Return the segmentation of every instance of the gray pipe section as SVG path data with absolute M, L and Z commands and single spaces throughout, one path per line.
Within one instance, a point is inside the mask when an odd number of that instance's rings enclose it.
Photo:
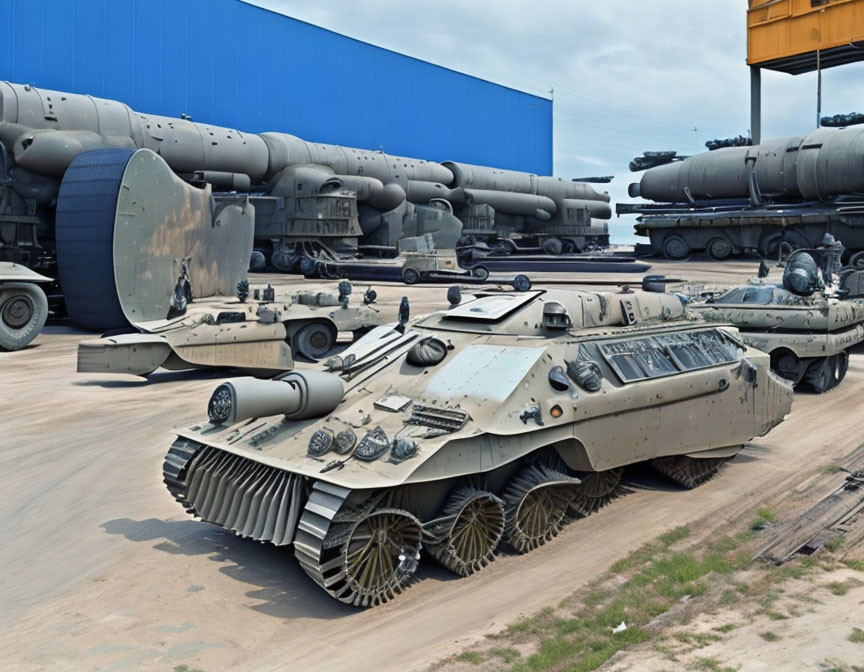
M 638 185 L 631 185 L 630 194 L 661 202 L 686 202 L 691 197 L 697 200 L 728 198 L 746 198 L 750 196 L 749 177 L 752 170 L 761 194 L 813 200 L 825 199 L 844 194 L 864 194 L 864 127 L 839 128 L 819 128 L 803 138 L 798 136 L 767 140 L 758 146 L 725 148 L 695 155 L 682 161 L 647 169 Z
M 590 185 L 527 173 L 454 162 L 435 163 L 411 158 L 387 155 L 381 152 L 310 142 L 285 133 L 245 134 L 232 129 L 136 112 L 123 103 L 77 94 L 63 93 L 0 81 L 0 138 L 11 151 L 18 166 L 40 175 L 59 178 L 77 154 L 90 150 L 112 148 L 147 148 L 159 154 L 177 174 L 210 177 L 218 187 L 237 189 L 244 187 L 247 179 L 254 185 L 271 180 L 272 194 L 306 196 L 312 183 L 320 188 L 345 188 L 356 192 L 358 200 L 386 213 L 408 201 L 421 204 L 443 199 L 455 206 L 485 202 L 504 214 L 543 218 L 562 212 L 565 199 L 608 202 L 610 196 L 596 192 Z M 293 170 L 294 185 L 289 184 L 286 171 Z M 606 209 L 592 210 L 593 216 L 602 217 Z M 301 168 L 311 171 L 301 175 Z
M 321 417 L 335 409 L 341 401 L 344 393 L 344 387 L 340 378 L 332 374 L 316 371 L 291 372 L 282 377 L 271 380 L 264 380 L 251 377 L 242 377 L 229 380 L 218 387 L 214 392 L 213 397 L 227 392 L 230 400 L 230 409 L 226 418 L 217 424 L 233 425 L 246 419 L 282 415 L 293 420 Z

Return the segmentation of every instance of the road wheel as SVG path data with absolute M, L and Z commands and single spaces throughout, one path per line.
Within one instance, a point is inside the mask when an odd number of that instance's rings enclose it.
M 543 242 L 542 247 L 543 251 L 547 254 L 553 256 L 557 256 L 562 253 L 563 245 L 561 241 L 557 238 L 549 238 Z
M 575 496 L 579 480 L 543 464 L 534 464 L 526 467 L 514 477 L 505 490 L 503 497 L 506 511 L 506 524 L 505 537 L 508 543 L 517 551 L 522 553 L 530 551 L 546 543 L 556 536 L 565 523 L 568 509 Z
M 413 285 L 420 281 L 421 277 L 419 271 L 413 268 L 404 268 L 401 273 L 401 277 L 403 282 L 408 285 Z
M 848 367 L 848 352 L 844 351 L 829 358 L 829 366 L 831 374 L 831 388 L 836 387 L 845 377 Z
M 489 276 L 489 271 L 485 266 L 479 265 L 481 266 L 476 266 L 471 269 L 471 275 L 481 281 L 487 280 Z
M 798 357 L 791 351 L 784 349 L 779 349 L 771 352 L 771 369 L 780 376 L 795 383 L 799 380 L 801 371 L 801 363 Z
M 429 544 L 430 553 L 447 568 L 463 577 L 472 574 L 487 566 L 494 558 L 497 546 L 504 532 L 505 514 L 503 501 L 491 493 L 466 486 L 460 486 L 449 498 L 436 522 L 430 530 L 436 540 Z
M 45 323 L 48 315 L 48 303 L 44 292 L 34 283 L 21 282 L 0 284 L 0 349 L 9 350 L 17 350 L 27 345 L 38 335 Z
M 728 259 L 731 255 L 733 250 L 731 244 L 726 238 L 720 237 L 715 237 L 706 243 L 706 253 L 713 261 L 722 261 Z
M 334 329 L 328 324 L 320 322 L 314 322 L 300 328 L 291 339 L 291 346 L 294 354 L 316 361 L 324 357 L 333 347 L 335 340 Z
M 651 460 L 651 466 L 685 488 L 692 489 L 711 479 L 730 458 L 696 458 L 683 455 L 679 456 L 671 456 L 658 458 Z
M 577 248 L 575 243 L 571 240 L 568 239 L 563 242 L 563 246 L 562 250 L 563 254 L 573 254 L 577 252 Z
M 762 256 L 770 259 L 776 262 L 779 257 L 780 244 L 784 241 L 784 236 L 779 233 L 770 233 L 763 236 L 763 237 L 759 244 L 759 251 Z
M 802 385 L 815 393 L 820 394 L 825 392 L 832 387 L 833 373 L 833 368 L 828 357 L 821 357 L 813 360 L 807 368 L 802 379 Z
M 264 270 L 266 266 L 266 259 L 264 253 L 259 250 L 253 250 L 250 259 L 249 270 L 252 272 L 260 272 Z
M 684 238 L 676 234 L 671 234 L 664 239 L 663 246 L 663 253 L 666 258 L 672 260 L 680 260 L 686 258 L 690 253 L 690 248 Z

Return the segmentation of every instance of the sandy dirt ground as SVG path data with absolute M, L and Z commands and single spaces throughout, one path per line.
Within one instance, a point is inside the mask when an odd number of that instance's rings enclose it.
M 291 551 L 257 544 L 186 516 L 161 483 L 161 461 L 173 438 L 171 428 L 201 419 L 210 391 L 231 372 L 157 373 L 150 378 L 75 373 L 76 343 L 91 335 L 51 326 L 26 350 L 0 354 L 0 535 L 0 667 L 5 670 L 171 670 L 180 663 L 205 670 L 420 670 L 491 632 L 572 592 L 637 546 L 670 529 L 715 512 L 719 518 L 756 507 L 769 492 L 795 488 L 803 470 L 850 452 L 861 443 L 864 387 L 864 356 L 853 354 L 846 382 L 827 395 L 797 395 L 790 418 L 735 459 L 719 478 L 694 491 L 681 491 L 666 485 L 638 490 L 566 530 L 557 540 L 527 556 L 504 556 L 478 575 L 458 580 L 429 561 L 417 572 L 421 580 L 396 601 L 372 611 L 358 611 L 327 598 L 297 567 Z M 655 264 L 652 272 L 717 282 L 740 280 L 754 272 L 752 262 Z M 415 314 L 446 305 L 444 287 L 379 286 L 382 308 L 393 310 L 404 293 L 410 297 Z M 285 284 L 284 276 L 266 277 Z

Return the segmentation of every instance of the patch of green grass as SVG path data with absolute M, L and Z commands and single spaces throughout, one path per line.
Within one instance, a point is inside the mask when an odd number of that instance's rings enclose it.
M 757 518 L 750 524 L 750 529 L 754 531 L 758 531 L 763 529 L 776 522 L 776 515 L 769 508 L 762 506 L 756 510 Z
M 824 546 L 830 553 L 835 553 L 841 549 L 843 545 L 845 540 L 843 536 L 837 536 L 825 541 Z
M 730 624 L 726 624 L 712 628 L 713 630 L 724 634 L 736 629 L 739 625 L 732 623 L 728 623 Z
M 515 649 L 511 648 L 495 648 L 488 651 L 489 655 L 502 659 L 506 663 L 512 663 L 521 657 L 519 652 Z
M 767 632 L 760 633 L 760 637 L 761 637 L 766 641 L 772 642 L 780 640 L 782 636 L 780 636 L 775 633 L 770 631 L 765 631 Z
M 472 664 L 478 665 L 482 663 L 486 660 L 485 656 L 481 653 L 476 651 L 465 651 L 454 658 L 460 662 L 466 662 Z
M 202 668 L 192 667 L 188 666 L 190 665 L 185 664 L 176 665 L 173 669 L 173 672 L 203 672 Z
M 730 606 L 736 604 L 740 601 L 740 597 L 738 593 L 734 590 L 730 589 L 725 589 L 722 594 L 720 600 L 721 604 L 725 606 Z
M 715 659 L 711 658 L 698 658 L 686 666 L 688 670 L 711 672 L 736 672 L 737 668 L 726 666 L 721 666 L 721 663 Z
M 845 470 L 842 467 L 835 463 L 829 463 L 822 468 L 822 473 L 827 474 L 833 474 L 838 473 Z
M 864 572 L 864 562 L 852 559 L 845 559 L 841 561 L 844 565 L 853 570 L 858 571 Z
M 677 527 L 670 531 L 660 536 L 658 541 L 663 546 L 667 548 L 671 547 L 674 544 L 688 537 L 691 532 L 688 525 Z
M 789 616 L 779 612 L 775 611 L 769 611 L 765 614 L 772 620 L 778 621 L 781 620 L 788 620 Z
M 828 588 L 831 593 L 837 596 L 841 596 L 847 594 L 849 588 L 846 582 L 835 582 L 837 581 L 826 584 L 826 588 Z
M 848 641 L 855 643 L 864 643 L 864 630 L 854 627 L 851 634 L 847 637 Z

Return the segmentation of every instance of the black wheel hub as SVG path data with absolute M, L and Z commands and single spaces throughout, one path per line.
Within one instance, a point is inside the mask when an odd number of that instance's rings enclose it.
M 23 328 L 30 320 L 34 313 L 34 308 L 32 303 L 26 296 L 15 296 L 4 304 L 2 310 L 2 319 L 5 324 L 11 328 L 16 329 Z

